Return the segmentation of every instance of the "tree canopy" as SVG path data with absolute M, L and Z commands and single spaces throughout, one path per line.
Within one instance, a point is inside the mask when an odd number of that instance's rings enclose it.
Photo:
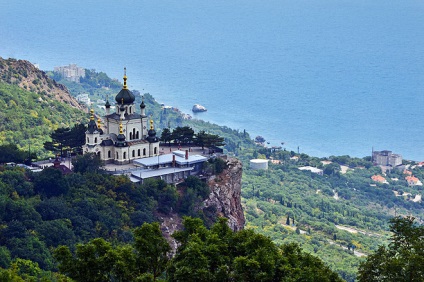
M 88 154 L 80 155 L 76 156 L 76 158 L 72 160 L 73 170 L 75 172 L 79 173 L 94 172 L 98 172 L 102 169 L 103 165 L 104 165 L 102 160 L 96 154 L 92 153 L 86 153 Z
M 420 226 L 415 223 L 413 217 L 396 217 L 390 220 L 390 230 L 393 233 L 388 247 L 380 246 L 376 252 L 371 255 L 360 265 L 358 275 L 358 281 L 385 281 L 389 282 L 402 281 L 408 281 L 412 282 L 424 281 L 424 226 Z
M 100 238 L 96 238 L 85 244 L 78 244 L 74 253 L 66 245 L 55 249 L 54 256 L 58 261 L 60 271 L 76 281 L 211 281 L 310 281 L 337 282 L 342 280 L 317 258 L 302 251 L 298 245 L 290 244 L 279 247 L 272 242 L 268 237 L 258 234 L 251 230 L 243 230 L 235 233 L 228 227 L 226 219 L 222 218 L 208 230 L 199 219 L 186 217 L 183 223 L 184 229 L 174 233 L 173 237 L 179 242 L 179 246 L 174 257 L 169 260 L 170 246 L 161 233 L 158 223 L 145 223 L 134 231 L 134 244 L 114 245 Z
M 44 149 L 55 152 L 60 152 L 60 155 L 63 156 L 63 150 L 81 151 L 81 147 L 85 144 L 85 135 L 86 127 L 82 124 L 76 124 L 71 128 L 66 128 L 62 127 L 57 129 L 50 134 L 52 141 L 44 142 Z
M 256 233 L 252 230 L 242 230 L 234 233 L 227 225 L 227 219 L 221 218 L 209 230 L 205 228 L 200 219 L 185 218 L 183 223 L 184 229 L 175 233 L 173 237 L 180 243 L 177 253 L 170 263 L 167 273 L 168 281 L 302 281 L 343 281 L 317 258 L 304 252 L 295 244 L 291 244 L 280 247 L 273 243 L 269 237 Z

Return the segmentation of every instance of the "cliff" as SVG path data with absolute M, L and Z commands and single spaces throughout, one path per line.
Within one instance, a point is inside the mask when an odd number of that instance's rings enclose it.
M 0 57 L 0 81 L 2 81 L 9 84 L 16 85 L 21 88 L 29 91 L 38 93 L 42 95 L 42 99 L 53 99 L 69 105 L 74 108 L 82 110 L 86 108 L 79 104 L 77 100 L 73 97 L 65 86 L 59 84 L 29 62 L 24 60 L 8 59 L 7 60 Z
M 227 166 L 221 174 L 210 176 L 207 182 L 210 189 L 209 197 L 203 201 L 203 210 L 210 209 L 216 211 L 215 216 L 227 218 L 229 227 L 235 231 L 243 230 L 245 223 L 245 218 L 241 203 L 241 191 L 242 163 L 237 159 L 231 158 L 226 160 Z M 174 251 L 177 249 L 177 242 L 170 236 L 176 231 L 182 229 L 182 219 L 180 215 L 174 212 L 167 215 L 160 215 L 162 233 L 169 243 Z
M 231 229 L 235 231 L 243 230 L 245 223 L 245 219 L 241 203 L 241 188 L 242 168 L 242 164 L 238 159 L 232 158 L 227 159 L 227 167 L 223 172 L 218 175 L 211 176 L 208 181 L 208 186 L 210 187 L 211 191 L 209 198 L 204 201 L 205 209 L 214 205 L 218 216 L 228 218 L 228 223 Z

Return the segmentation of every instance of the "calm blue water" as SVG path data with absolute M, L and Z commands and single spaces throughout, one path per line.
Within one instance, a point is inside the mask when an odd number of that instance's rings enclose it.
M 123 66 L 127 66 L 129 86 L 150 93 L 160 102 L 175 106 L 188 113 L 195 102 L 208 107 L 208 112 L 196 115 L 200 118 L 241 130 L 246 129 L 252 136 L 263 135 L 273 146 L 285 141 L 284 147 L 318 156 L 349 154 L 353 156 L 369 155 L 373 146 L 375 150 L 389 149 L 410 159 L 424 160 L 424 119 L 422 110 L 424 103 L 424 2 L 416 0 L 320 0 L 214 1 L 182 0 L 144 1 L 134 0 L 112 1 L 80 1 L 50 0 L 46 1 L 0 0 L 0 56 L 25 59 L 38 64 L 44 70 L 71 63 L 106 72 L 112 77 L 121 78 Z

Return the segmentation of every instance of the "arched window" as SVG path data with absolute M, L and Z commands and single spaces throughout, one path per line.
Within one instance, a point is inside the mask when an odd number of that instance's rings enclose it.
M 135 150 L 133 150 L 132 153 L 132 157 L 135 157 Z
M 95 139 L 94 143 L 97 144 L 97 137 L 95 137 Z
M 137 131 L 136 134 L 136 139 L 139 139 L 139 131 Z
M 147 155 L 146 154 L 146 149 L 144 147 L 143 152 L 143 156 Z
M 137 139 L 136 138 L 135 128 L 133 128 L 133 132 L 132 136 L 133 134 L 133 139 Z
M 155 147 L 154 150 L 154 154 L 157 154 L 157 147 Z
M 87 143 L 89 143 L 89 138 L 87 136 Z
M 129 137 L 130 135 L 129 139 L 132 140 L 132 136 L 133 136 L 131 132 L 130 133 L 130 134 Z
M 126 159 L 126 152 L 123 152 L 123 159 Z
M 109 149 L 108 154 L 108 158 L 111 158 L 111 151 Z
M 116 159 L 119 159 L 119 155 L 117 151 L 116 154 Z
M 138 156 L 140 156 L 140 149 L 138 149 Z

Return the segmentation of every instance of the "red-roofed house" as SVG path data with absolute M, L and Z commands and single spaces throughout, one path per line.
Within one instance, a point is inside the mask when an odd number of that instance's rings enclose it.
M 408 183 L 409 186 L 420 186 L 424 185 L 422 183 L 417 177 L 413 176 L 406 176 L 405 178 Z
M 388 182 L 383 176 L 379 175 L 373 175 L 371 178 L 373 181 L 385 184 L 388 184 Z

